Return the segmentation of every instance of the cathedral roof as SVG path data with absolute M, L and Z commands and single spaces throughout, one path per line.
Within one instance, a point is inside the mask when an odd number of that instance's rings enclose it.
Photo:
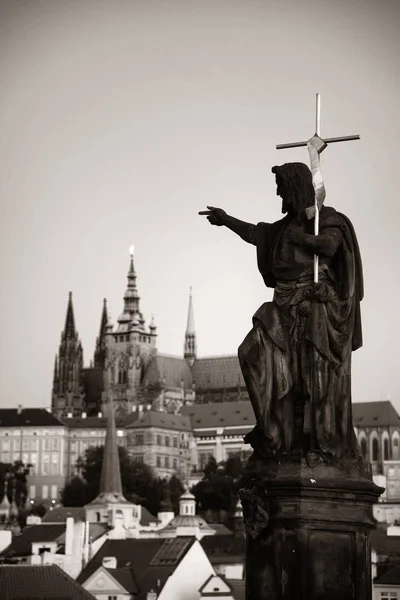
M 352 404 L 353 420 L 353 425 L 356 427 L 377 427 L 400 426 L 400 418 L 391 401 L 387 400 L 385 401 L 361 402 Z
M 223 389 L 245 387 L 245 385 L 237 355 L 227 356 L 201 358 L 196 360 L 192 368 L 193 380 L 195 382 L 197 391 L 202 390 Z
M 126 425 L 126 428 L 133 429 L 139 429 L 149 427 L 181 431 L 191 431 L 192 427 L 190 419 L 188 416 L 179 414 L 172 414 L 161 411 L 147 411 L 138 414 L 140 415 L 131 423 Z
M 239 401 L 235 402 L 207 403 L 189 406 L 190 405 L 183 406 L 180 410 L 180 414 L 190 417 L 193 430 L 205 428 L 211 428 L 215 429 L 219 428 L 236 427 L 253 427 L 255 424 L 255 418 L 252 406 L 249 401 Z
M 161 354 L 156 354 L 150 362 L 146 370 L 145 379 L 148 385 L 155 385 L 165 383 L 165 387 L 173 387 L 180 388 L 182 380 L 185 389 L 191 388 L 193 379 L 191 370 L 186 360 L 183 358 Z

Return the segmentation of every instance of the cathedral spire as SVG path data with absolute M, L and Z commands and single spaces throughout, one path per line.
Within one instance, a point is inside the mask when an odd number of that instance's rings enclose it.
M 73 339 L 76 335 L 75 321 L 73 305 L 72 296 L 72 292 L 69 292 L 69 297 L 67 307 L 66 317 L 64 329 L 63 334 L 64 339 Z
M 100 324 L 99 334 L 96 340 L 96 346 L 94 356 L 94 366 L 97 367 L 104 368 L 105 358 L 105 339 L 109 323 L 108 319 L 107 304 L 105 297 L 103 301 L 103 306 Z
M 192 366 L 196 359 L 196 336 L 194 324 L 194 313 L 193 309 L 192 288 L 190 288 L 189 305 L 188 312 L 187 325 L 185 335 L 184 353 L 184 357 L 188 362 Z
M 138 325 L 140 329 L 144 330 L 144 319 L 142 314 L 140 311 L 140 295 L 139 297 L 136 281 L 137 277 L 134 265 L 134 248 L 132 245 L 129 250 L 130 254 L 130 259 L 129 268 L 127 276 L 127 288 L 124 297 L 124 308 L 123 312 L 118 319 L 118 332 L 123 332 L 129 329 L 130 324 Z

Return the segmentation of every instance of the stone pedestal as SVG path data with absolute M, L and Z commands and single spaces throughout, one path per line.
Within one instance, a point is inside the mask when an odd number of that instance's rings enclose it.
M 372 600 L 370 531 L 374 526 L 372 515 L 372 506 L 384 490 L 373 483 L 369 467 L 351 459 L 329 464 L 320 463 L 311 469 L 303 458 L 288 457 L 284 459 L 270 459 L 254 465 L 244 488 L 240 491 L 247 534 L 246 581 L 246 600 Z

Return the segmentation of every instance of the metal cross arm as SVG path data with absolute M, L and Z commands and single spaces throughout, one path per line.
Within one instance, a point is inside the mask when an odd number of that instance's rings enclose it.
M 349 136 L 344 136 L 332 138 L 325 138 L 323 141 L 327 144 L 338 142 L 352 141 L 356 140 L 360 140 L 360 135 L 351 135 Z M 299 142 L 295 142 L 283 144 L 276 145 L 276 149 L 286 149 L 298 147 L 302 147 L 307 146 L 308 141 L 303 141 Z

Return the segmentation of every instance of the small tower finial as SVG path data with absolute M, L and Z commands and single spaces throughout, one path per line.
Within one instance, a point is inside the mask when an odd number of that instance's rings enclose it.
M 190 287 L 189 306 L 188 310 L 187 325 L 185 335 L 184 353 L 184 357 L 188 362 L 191 367 L 196 359 L 197 350 L 196 347 L 196 336 L 194 322 L 193 302 L 192 293 L 192 287 Z

